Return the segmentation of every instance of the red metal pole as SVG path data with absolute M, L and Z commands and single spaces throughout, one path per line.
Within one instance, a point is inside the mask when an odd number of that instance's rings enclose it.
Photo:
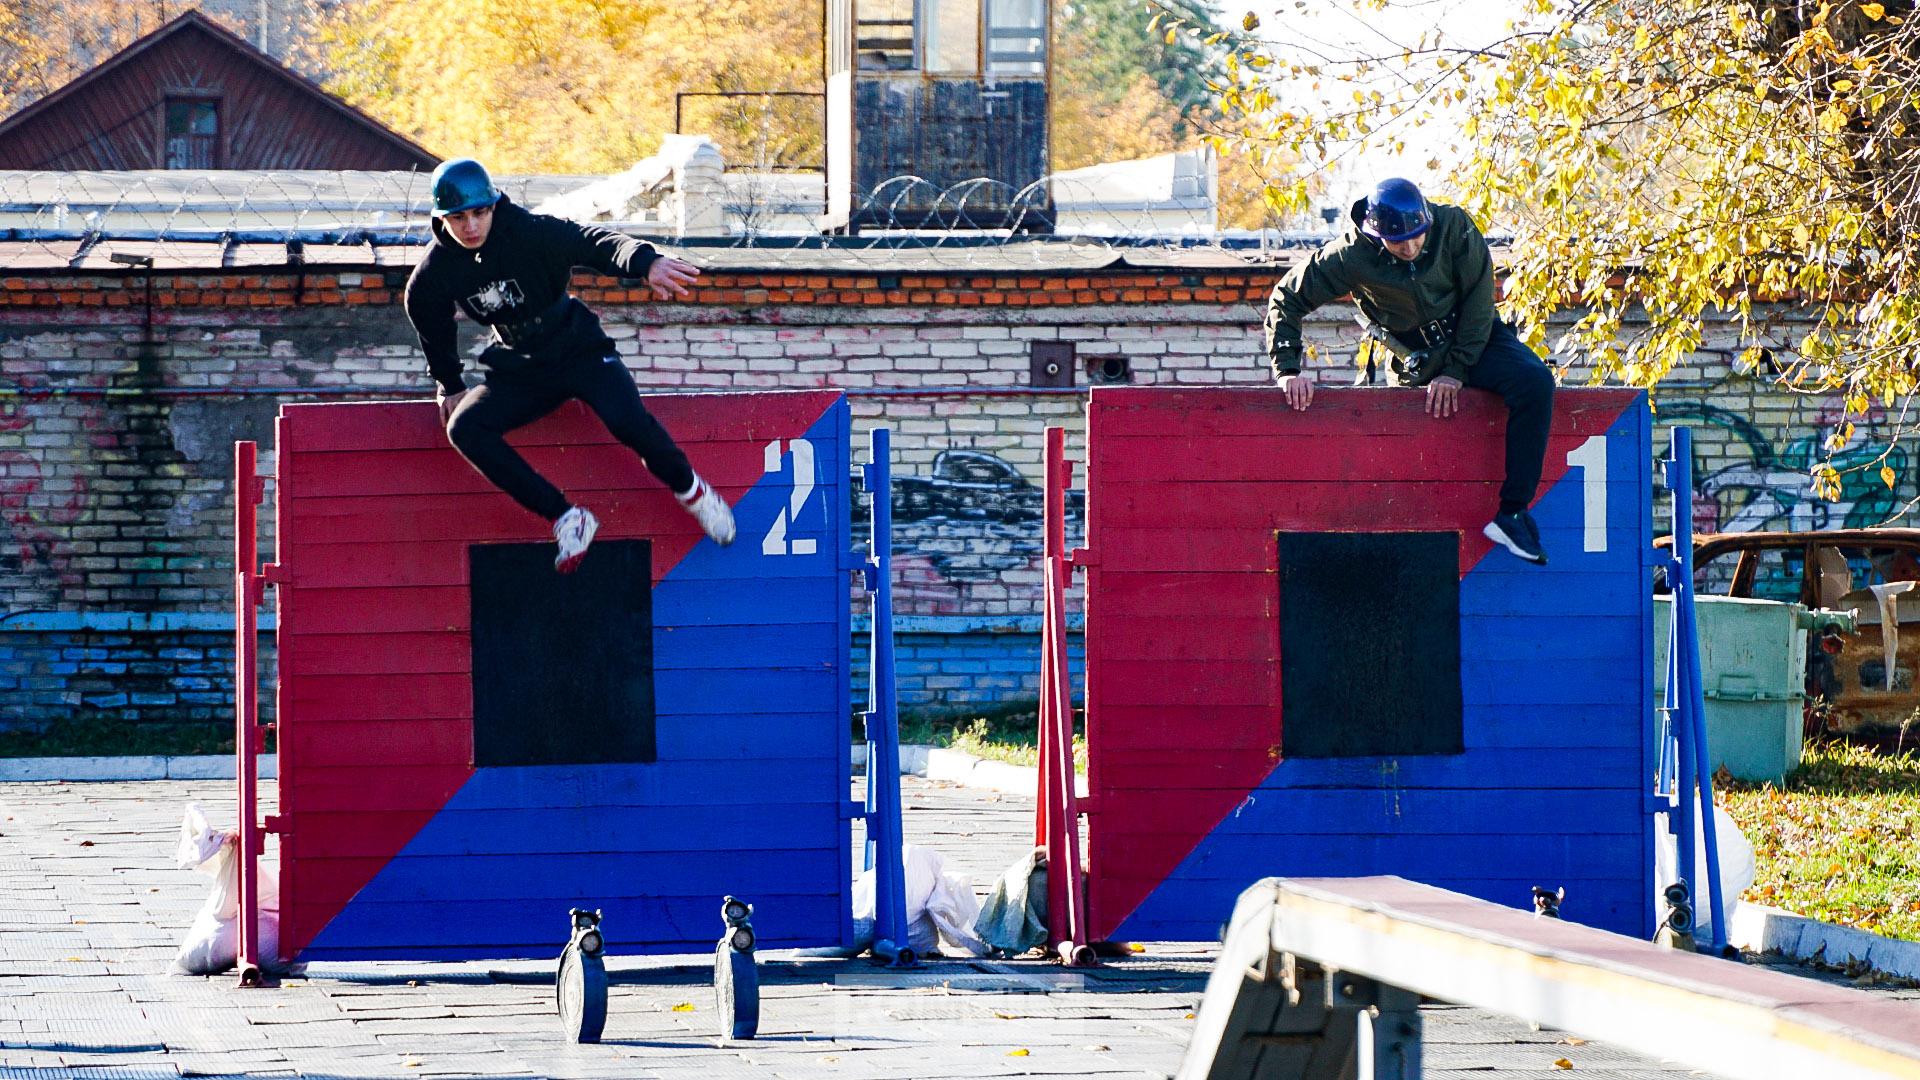
M 1035 846 L 1047 848 L 1050 859 L 1053 853 L 1050 824 L 1054 802 L 1053 767 L 1055 724 L 1053 709 L 1055 698 L 1051 691 L 1054 680 L 1051 615 L 1046 606 L 1051 594 L 1044 575 L 1052 570 L 1055 553 L 1052 541 L 1051 525 L 1056 486 L 1061 482 L 1060 464 L 1064 459 L 1064 429 L 1049 427 L 1045 432 L 1043 487 L 1043 603 L 1040 660 L 1040 689 L 1038 707 L 1038 784 L 1035 821 Z
M 258 723 L 257 610 L 262 590 L 257 551 L 257 508 L 265 492 L 257 474 L 257 447 L 251 440 L 235 443 L 235 725 L 239 877 L 239 962 L 241 986 L 259 985 L 261 971 L 258 928 L 258 862 L 263 836 L 258 824 L 257 757 L 262 745 Z
M 1048 944 L 1071 964 L 1090 964 L 1096 962 L 1088 945 L 1079 838 L 1080 817 L 1077 805 L 1073 759 L 1072 718 L 1067 642 L 1066 584 L 1069 576 L 1065 538 L 1065 492 L 1071 485 L 1071 463 L 1065 459 L 1065 430 L 1054 426 L 1046 431 L 1043 573 L 1045 596 L 1043 619 L 1041 801 L 1048 860 Z

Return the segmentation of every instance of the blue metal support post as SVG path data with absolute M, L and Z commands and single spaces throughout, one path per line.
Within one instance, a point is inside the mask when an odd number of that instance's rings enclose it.
M 1712 949 L 1721 956 L 1728 952 L 1726 908 L 1722 894 L 1712 790 L 1711 759 L 1706 742 L 1705 701 L 1694 599 L 1691 430 L 1677 426 L 1671 430 L 1671 454 L 1665 463 L 1672 502 L 1673 557 L 1667 569 L 1672 599 L 1670 626 L 1667 706 L 1679 764 L 1676 807 L 1677 868 L 1697 910 L 1700 868 L 1696 864 L 1694 841 L 1696 826 L 1704 841 Z
M 897 967 L 913 966 L 917 962 L 909 942 L 905 892 L 899 741 L 891 599 L 891 519 L 890 428 L 878 427 L 871 430 L 870 462 L 863 467 L 864 484 L 872 502 L 871 554 L 864 567 L 865 587 L 872 597 L 870 650 L 869 709 L 863 716 L 867 739 L 866 842 L 865 864 L 875 872 L 875 938 L 872 952 Z

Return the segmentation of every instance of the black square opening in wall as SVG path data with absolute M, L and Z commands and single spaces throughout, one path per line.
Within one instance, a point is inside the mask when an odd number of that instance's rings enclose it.
M 476 767 L 653 762 L 656 758 L 650 541 L 627 540 L 595 542 L 572 575 L 555 573 L 553 544 L 474 545 L 469 548 L 474 757 Z
M 1281 629 L 1282 755 L 1288 757 L 1337 757 L 1451 754 L 1463 752 L 1459 598 L 1459 533 L 1299 533 L 1283 532 L 1278 534 Z

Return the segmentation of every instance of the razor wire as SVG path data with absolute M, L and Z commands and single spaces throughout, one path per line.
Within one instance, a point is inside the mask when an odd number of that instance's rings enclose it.
M 1172 160 L 1120 165 L 1103 177 L 1083 170 L 1049 176 L 1021 187 L 982 177 L 944 185 L 913 175 L 894 176 L 835 201 L 820 173 L 725 171 L 703 176 L 649 161 L 617 176 L 504 176 L 496 183 L 509 198 L 530 209 L 629 232 L 669 248 L 751 250 L 753 263 L 767 269 L 810 264 L 818 251 L 940 250 L 942 266 L 1005 268 L 1010 251 L 1032 245 L 1068 245 L 1076 252 L 1215 251 L 1247 260 L 1320 242 L 1327 234 L 1317 230 L 1244 230 L 1221 228 L 1208 174 Z M 402 263 L 431 239 L 428 176 L 421 172 L 46 172 L 0 171 L 0 267 L 95 266 L 107 250 L 138 251 L 178 266 L 234 265 L 236 251 L 254 250 L 242 263 L 263 266 L 292 255 L 311 263 L 346 257 L 353 248 L 375 262 Z

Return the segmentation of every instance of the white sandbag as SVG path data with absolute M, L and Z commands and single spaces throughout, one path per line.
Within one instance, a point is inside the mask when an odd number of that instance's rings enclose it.
M 185 935 L 172 967 L 178 973 L 202 975 L 221 973 L 235 966 L 239 957 L 240 865 L 237 849 L 237 832 L 213 829 L 198 806 L 190 804 L 184 813 L 176 857 L 177 865 L 211 876 L 214 885 Z M 263 861 L 257 875 L 259 956 L 268 959 L 278 954 L 278 893 L 276 868 Z
M 1714 809 L 1715 835 L 1723 899 L 1729 915 L 1756 877 L 1756 861 L 1754 847 L 1724 808 L 1716 805 Z M 1664 888 L 1678 879 L 1677 839 L 1669 828 L 1666 814 L 1656 814 L 1655 886 L 1656 910 L 1665 912 Z M 1694 883 L 1693 900 L 1697 935 L 1704 937 L 1711 932 L 1713 921 L 1708 884 L 1702 872 L 1700 881 Z M 1707 864 L 1704 836 L 1697 831 L 1694 841 L 1696 867 L 1704 869 Z
M 943 857 L 933 849 L 906 844 L 905 855 L 911 923 L 924 917 L 937 931 L 939 940 L 970 956 L 985 956 L 990 949 L 974 932 L 973 926 L 981 908 L 969 880 L 957 873 L 946 871 Z M 921 916 L 914 916 L 911 905 L 915 899 L 920 899 Z
M 933 955 L 944 942 L 956 951 L 975 956 L 985 956 L 989 948 L 972 931 L 979 907 L 970 882 L 963 875 L 946 871 L 943 857 L 935 850 L 914 845 L 903 845 L 903 862 L 908 929 L 908 946 L 920 955 Z M 876 910 L 874 870 L 864 871 L 853 885 L 853 916 L 856 927 L 873 926 Z

